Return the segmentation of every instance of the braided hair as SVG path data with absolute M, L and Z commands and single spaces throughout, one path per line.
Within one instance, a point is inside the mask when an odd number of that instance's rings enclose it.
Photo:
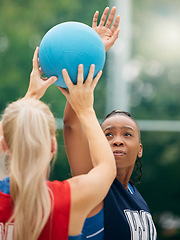
M 140 183 L 141 183 L 141 179 L 143 174 L 142 169 L 142 163 L 140 158 L 138 156 L 135 163 L 135 166 L 133 172 L 133 179 L 129 181 L 133 184 L 136 185 Z M 107 119 L 112 116 L 117 114 L 126 116 L 130 118 L 135 122 L 137 126 L 139 131 L 139 137 L 141 142 L 141 136 L 138 124 L 137 123 L 134 118 L 133 118 L 129 112 L 120 110 L 113 110 L 113 111 L 106 115 L 105 118 L 104 118 L 102 123 Z

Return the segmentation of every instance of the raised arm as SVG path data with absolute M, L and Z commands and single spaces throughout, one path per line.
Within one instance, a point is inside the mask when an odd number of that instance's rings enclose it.
M 67 102 L 65 107 L 64 114 L 64 120 L 63 118 L 64 123 L 63 130 L 66 152 L 70 166 L 72 175 L 75 176 L 80 174 L 87 173 L 92 167 L 92 163 L 90 155 L 89 150 L 88 142 L 80 122 L 76 115 L 76 114 L 68 102 Z M 98 16 L 100 15 L 98 11 L 95 12 L 92 23 L 92 28 L 98 33 L 102 40 L 104 44 L 106 51 L 111 48 L 118 37 L 120 31 L 119 27 L 120 17 L 118 14 L 115 18 L 116 8 L 117 7 L 113 7 L 110 12 L 109 17 L 108 15 L 109 11 L 109 7 L 106 7 L 101 17 L 99 25 L 97 25 Z
M 99 72 L 93 81 L 94 66 L 92 65 L 90 69 L 89 74 L 84 84 L 83 83 L 83 68 L 81 64 L 78 69 L 78 76 L 77 85 L 73 85 L 70 79 L 66 70 L 63 70 L 63 75 L 66 83 L 68 87 L 69 91 L 65 89 L 60 88 L 62 92 L 66 97 L 71 106 L 76 114 L 83 129 L 85 135 L 86 135 L 92 162 L 94 168 L 87 174 L 75 177 L 69 180 L 71 188 L 71 209 L 70 218 L 69 235 L 78 235 L 81 231 L 83 223 L 89 212 L 101 202 L 102 202 L 108 191 L 116 175 L 116 169 L 114 157 L 108 142 L 100 126 L 93 108 L 94 97 L 93 92 L 101 74 L 101 72 Z M 81 147 L 79 145 L 79 150 Z
M 87 138 L 79 120 L 75 112 L 71 106 L 68 101 L 67 101 L 64 112 L 64 116 L 63 123 L 64 121 L 63 130 L 64 140 L 66 152 L 70 167 L 72 176 L 76 176 L 81 174 L 88 173 L 92 168 L 93 167 L 88 144 Z

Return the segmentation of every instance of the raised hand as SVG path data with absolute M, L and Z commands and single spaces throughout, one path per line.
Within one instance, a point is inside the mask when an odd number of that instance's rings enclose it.
M 71 106 L 77 114 L 78 114 L 85 111 L 91 110 L 93 109 L 94 97 L 93 93 L 95 88 L 102 73 L 102 71 L 99 71 L 99 72 L 93 80 L 93 78 L 95 66 L 91 65 L 88 76 L 85 82 L 84 81 L 83 70 L 83 66 L 81 63 L 78 68 L 78 70 L 77 85 L 74 85 L 71 80 L 66 69 L 63 69 L 62 74 L 68 88 L 68 90 L 60 87 L 59 88 L 63 94 L 64 94 Z
M 120 19 L 120 15 L 116 16 L 116 19 L 115 17 L 116 9 L 116 7 L 113 7 L 108 17 L 108 19 L 107 16 L 109 11 L 109 7 L 106 7 L 101 17 L 101 19 L 99 25 L 97 25 L 98 15 L 99 17 L 99 13 L 100 12 L 96 11 L 93 18 L 92 27 L 99 35 L 104 43 L 105 51 L 107 51 L 111 48 L 118 37 L 120 30 L 118 27 L 119 25 Z M 115 20 L 113 19 L 115 18 Z M 105 20 L 107 19 L 107 21 Z M 114 20 L 114 24 L 113 22 Z
M 30 77 L 30 81 L 27 93 L 26 92 L 25 98 L 34 97 L 32 98 L 40 99 L 44 94 L 49 86 L 54 83 L 57 79 L 57 77 L 53 76 L 48 79 L 49 78 L 43 78 L 42 75 L 43 73 L 39 65 L 38 54 L 39 51 L 39 47 L 37 47 L 34 53 L 33 60 L 33 68 Z

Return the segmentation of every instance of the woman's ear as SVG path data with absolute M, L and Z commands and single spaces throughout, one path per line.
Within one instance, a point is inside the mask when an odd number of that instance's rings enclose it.
M 143 153 L 143 147 L 141 143 L 140 144 L 138 153 L 137 157 L 138 155 L 138 158 L 141 158 Z
M 0 137 L 0 156 L 3 152 L 2 143 L 1 144 L 2 137 Z
M 52 154 L 56 153 L 57 147 L 57 142 L 55 137 L 52 137 L 51 140 L 51 152 Z
M 2 138 L 0 139 L 2 151 L 7 153 L 8 155 L 9 151 L 9 150 L 5 141 L 4 137 L 0 137 Z

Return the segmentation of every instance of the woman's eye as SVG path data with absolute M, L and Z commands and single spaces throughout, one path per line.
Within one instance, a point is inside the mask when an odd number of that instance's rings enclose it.
M 132 134 L 130 133 L 125 133 L 125 136 L 132 136 Z
M 108 137 L 112 136 L 112 133 L 106 133 L 105 136 Z

